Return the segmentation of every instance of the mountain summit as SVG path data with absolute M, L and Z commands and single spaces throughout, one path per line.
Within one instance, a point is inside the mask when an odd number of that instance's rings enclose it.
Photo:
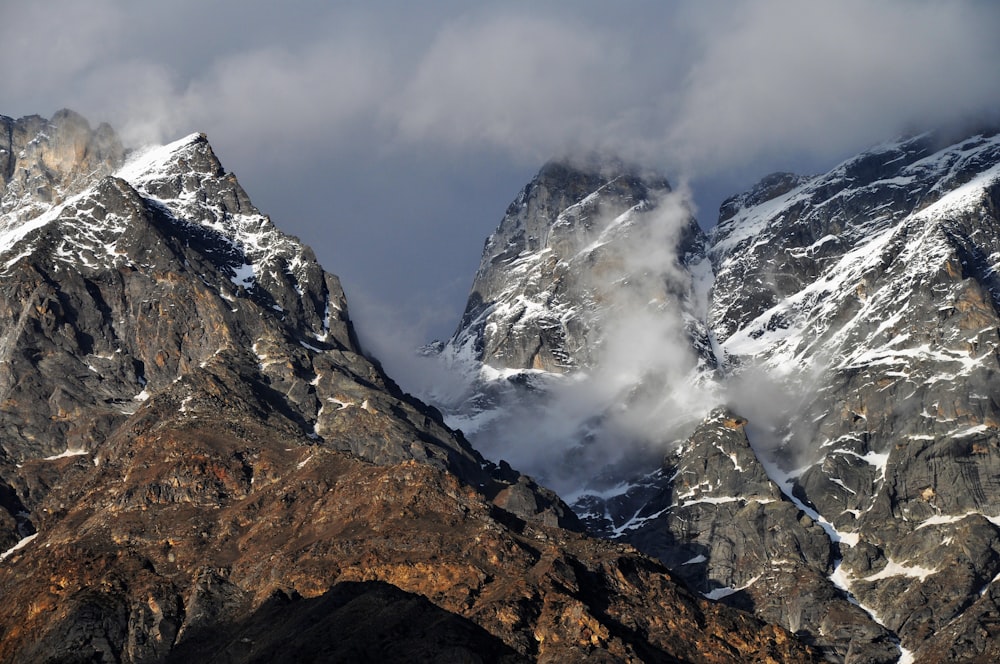
M 538 369 L 556 373 L 594 364 L 603 338 L 602 326 L 608 322 L 592 313 L 626 291 L 638 299 L 667 298 L 668 279 L 643 278 L 628 264 L 636 259 L 640 243 L 659 242 L 671 246 L 679 244 L 681 257 L 701 242 L 701 231 L 690 214 L 661 223 L 665 206 L 660 205 L 672 193 L 668 182 L 658 175 L 640 173 L 617 162 L 587 164 L 586 168 L 569 161 L 547 163 L 511 204 L 497 230 L 488 238 L 462 321 L 450 344 L 457 353 L 468 352 L 477 360 L 498 369 Z M 667 259 L 659 271 L 674 268 Z
M 701 376 L 689 396 L 698 396 L 717 367 L 705 321 L 706 287 L 712 270 L 704 251 L 705 237 L 687 207 L 683 193 L 673 191 L 664 177 L 608 159 L 585 162 L 562 161 L 547 163 L 511 203 L 495 232 L 488 238 L 462 321 L 452 339 L 440 349 L 440 358 L 463 382 L 460 389 L 432 390 L 428 396 L 445 414 L 448 422 L 476 438 L 478 448 L 495 458 L 507 458 L 561 491 L 577 493 L 593 475 L 603 476 L 655 462 L 654 444 L 693 427 L 699 416 L 679 411 L 664 392 L 684 385 L 691 376 Z M 652 427 L 648 419 L 672 410 L 675 420 L 668 427 L 660 417 Z M 646 351 L 653 346 L 664 351 L 654 355 Z
M 692 594 L 659 563 L 624 545 L 586 538 L 563 501 L 506 465 L 494 466 L 445 425 L 437 411 L 404 394 L 358 347 L 339 280 L 319 267 L 311 251 L 256 209 L 234 176 L 224 170 L 204 135 L 193 134 L 168 145 L 127 152 L 104 124 L 94 131 L 79 115 L 63 111 L 51 118 L 2 118 L 4 185 L 0 240 L 0 556 L 0 662 L 595 661 L 813 661 L 813 654 L 786 631 Z
M 564 491 L 591 531 L 654 554 L 700 593 L 782 624 L 816 646 L 833 662 L 984 661 L 1000 656 L 990 625 L 1000 613 L 995 597 L 1000 591 L 1000 468 L 998 464 L 1000 305 L 1000 134 L 989 130 L 956 140 L 933 133 L 886 142 L 813 178 L 778 172 L 722 204 L 718 225 L 705 237 L 661 179 L 643 180 L 627 169 L 590 172 L 550 164 L 519 194 L 487 244 L 462 325 L 441 356 L 472 378 L 460 399 L 435 398 L 449 419 L 493 458 L 506 457 Z

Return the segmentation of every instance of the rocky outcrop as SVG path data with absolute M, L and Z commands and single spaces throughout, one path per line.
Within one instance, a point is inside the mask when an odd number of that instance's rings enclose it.
M 0 116 L 0 215 L 22 219 L 35 215 L 47 205 L 61 202 L 65 198 L 92 184 L 96 176 L 109 174 L 123 162 L 124 150 L 114 131 L 105 123 L 92 130 L 87 120 L 75 112 L 65 109 L 57 112 L 50 121 L 35 115 L 17 119 Z
M 455 353 L 468 352 L 475 360 L 499 369 L 533 369 L 559 373 L 593 365 L 605 337 L 606 313 L 627 301 L 676 300 L 683 294 L 681 279 L 670 277 L 678 265 L 643 265 L 636 249 L 647 243 L 661 243 L 663 254 L 679 264 L 702 247 L 703 235 L 691 215 L 663 204 L 671 191 L 666 180 L 654 174 L 645 174 L 614 161 L 600 160 L 591 163 L 557 162 L 547 163 L 511 204 L 497 230 L 488 238 L 460 326 L 449 344 Z
M 612 409 L 602 408 L 580 426 L 564 430 L 572 460 L 559 468 L 578 473 L 574 507 L 591 530 L 655 554 L 701 593 L 779 622 L 823 650 L 833 661 L 978 661 L 988 657 L 992 589 L 997 572 L 998 499 L 996 383 L 999 338 L 1000 139 L 994 130 L 960 137 L 929 134 L 883 144 L 813 178 L 777 172 L 721 206 L 719 223 L 704 242 L 704 253 L 681 243 L 673 254 L 687 275 L 687 296 L 668 301 L 693 333 L 651 343 L 637 332 L 632 344 L 647 347 L 650 367 L 681 343 L 700 361 L 675 374 L 644 372 L 617 401 L 621 411 L 635 411 L 636 397 L 701 389 L 701 408 L 677 399 L 660 401 L 642 433 L 644 450 L 660 450 L 661 463 L 637 456 L 647 466 L 602 464 L 596 455 L 636 445 L 636 432 L 618 428 L 615 446 L 593 446 Z M 518 376 L 531 391 L 482 392 L 488 407 L 472 403 L 449 415 L 458 423 L 517 398 L 541 405 L 561 387 L 492 356 L 503 377 Z M 587 301 L 589 361 L 565 365 L 574 378 L 613 375 L 620 367 L 601 373 L 599 350 L 621 309 L 594 298 Z M 521 280 L 521 260 L 539 257 L 516 244 L 492 272 L 494 290 L 511 302 L 526 297 L 537 280 Z M 713 405 L 730 406 L 686 430 L 676 427 L 674 413 L 702 416 Z M 494 413 L 472 440 L 488 440 L 503 418 Z M 489 268 L 497 246 L 490 240 L 480 273 Z M 544 213 L 519 225 L 548 227 Z M 726 426 L 737 421 L 735 412 L 750 419 L 747 426 Z
M 606 500 L 589 495 L 574 505 L 592 531 L 606 537 L 628 542 L 660 559 L 690 586 L 706 597 L 748 610 L 770 621 L 783 624 L 833 659 L 857 659 L 862 652 L 868 661 L 895 662 L 899 654 L 893 635 L 875 622 L 828 579 L 839 564 L 839 545 L 829 537 L 822 524 L 814 520 L 771 479 L 751 445 L 746 432 L 747 420 L 722 407 L 711 412 L 687 441 L 666 455 L 662 468 L 635 484 L 626 492 Z
M 47 160 L 54 191 L 0 218 L 0 366 L 0 527 L 5 551 L 0 566 L 0 661 L 192 661 L 411 660 L 558 661 L 811 661 L 814 655 L 787 632 L 731 608 L 715 606 L 685 590 L 662 565 L 624 545 L 597 541 L 574 532 L 580 524 L 559 498 L 509 467 L 487 462 L 431 408 L 402 393 L 357 344 L 339 282 L 317 265 L 310 249 L 276 229 L 217 160 L 204 136 L 195 134 L 167 146 L 132 153 L 113 172 L 82 182 Z M 61 123 L 78 123 L 72 114 L 42 121 L 53 154 L 63 152 Z
M 1000 180 L 1000 138 L 982 133 L 947 147 L 934 134 L 885 145 L 767 201 L 741 210 L 718 228 L 712 250 L 718 273 L 713 324 L 722 349 L 738 363 L 752 363 L 789 374 L 809 375 L 793 416 L 778 434 L 776 459 L 792 478 L 788 488 L 825 518 L 841 538 L 843 563 L 834 579 L 920 658 L 924 641 L 975 603 L 998 571 L 995 545 L 1000 495 L 990 478 L 1000 472 L 993 459 L 997 424 L 992 385 L 997 369 L 998 292 L 992 265 L 999 253 L 996 198 Z M 767 290 L 745 297 L 746 284 L 767 284 Z
M 279 231 L 253 207 L 233 177 L 222 170 L 204 136 L 194 135 L 155 153 L 136 157 L 120 171 L 46 213 L 52 220 L 36 227 L 29 223 L 13 230 L 2 273 L 0 312 L 13 323 L 5 331 L 0 358 L 5 367 L 0 393 L 6 404 L 4 450 L 11 463 L 73 451 L 89 453 L 149 397 L 213 363 L 239 360 L 275 408 L 283 408 L 304 434 L 322 439 L 322 431 L 352 429 L 351 450 L 379 461 L 403 460 L 420 453 L 456 470 L 482 474 L 478 456 L 444 429 L 431 411 L 412 403 L 360 352 L 347 316 L 345 298 L 336 277 L 323 272 L 309 249 Z M 363 425 L 365 413 L 398 410 L 412 440 L 397 449 L 371 443 Z
M 90 188 L 50 207 L 40 218 L 17 224 L 17 213 L 3 217 L 8 226 L 0 286 L 0 313 L 11 322 L 0 341 L 3 460 L 11 467 L 32 459 L 92 452 L 131 416 L 145 399 L 214 364 L 238 364 L 262 410 L 279 410 L 308 438 L 331 443 L 380 464 L 417 458 L 434 463 L 495 494 L 508 485 L 464 441 L 447 430 L 436 412 L 405 396 L 358 348 L 338 279 L 320 269 L 311 250 L 277 230 L 252 204 L 234 177 L 223 170 L 203 135 L 193 135 L 171 145 L 138 154 L 113 175 L 97 178 Z M 575 520 L 553 495 L 538 488 L 538 511 L 570 526 Z
M 662 566 L 624 546 L 598 542 L 560 529 L 530 524 L 492 505 L 480 492 L 433 465 L 412 461 L 377 466 L 323 445 L 304 441 L 292 422 L 238 416 L 199 390 L 184 421 L 177 419 L 177 394 L 153 396 L 121 434 L 109 441 L 96 471 L 88 458 L 59 461 L 69 492 L 53 493 L 38 507 L 40 536 L 6 561 L 0 581 L 6 601 L 0 611 L 0 660 L 24 661 L 43 656 L 66 662 L 78 655 L 125 661 L 299 661 L 305 654 L 368 661 L 386 655 L 393 661 L 481 656 L 487 661 L 689 661 L 808 661 L 808 654 L 785 632 L 692 596 Z M 242 406 L 242 395 L 232 394 L 234 408 Z

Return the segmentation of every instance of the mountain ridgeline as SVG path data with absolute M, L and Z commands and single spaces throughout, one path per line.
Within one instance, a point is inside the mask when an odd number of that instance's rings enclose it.
M 994 130 L 955 138 L 932 133 L 886 142 L 816 177 L 777 173 L 723 204 L 717 226 L 703 234 L 660 177 L 608 165 L 548 164 L 515 200 L 487 244 L 462 324 L 438 357 L 467 377 L 465 392 L 427 396 L 491 458 L 506 458 L 564 494 L 592 533 L 633 545 L 659 559 L 698 593 L 784 626 L 834 662 L 993 661 L 1000 659 L 1000 381 L 1000 135 Z
M 0 662 L 298 662 L 302 661 L 635 662 L 817 662 L 818 653 L 788 630 L 694 593 L 660 562 L 625 544 L 583 535 L 584 524 L 556 495 L 505 464 L 488 462 L 431 407 L 403 393 L 359 347 L 339 281 L 319 266 L 311 250 L 255 208 L 233 174 L 224 170 L 204 135 L 194 134 L 164 146 L 127 151 L 106 124 L 94 129 L 77 114 L 62 110 L 49 119 L 0 117 L 0 589 Z M 519 362 L 560 371 L 586 366 L 585 333 L 576 356 L 561 353 L 561 336 L 533 348 L 519 345 Z M 648 190 L 641 180 L 627 179 L 607 190 L 640 206 Z M 551 202 L 557 209 L 583 190 Z

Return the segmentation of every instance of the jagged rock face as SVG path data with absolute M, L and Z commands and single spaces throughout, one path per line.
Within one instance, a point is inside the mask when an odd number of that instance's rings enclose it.
M 693 367 L 687 382 L 715 381 L 715 403 L 729 403 L 751 419 L 746 428 L 725 426 L 737 416 L 725 411 L 710 414 L 691 437 L 667 446 L 662 467 L 649 466 L 644 477 L 612 476 L 573 505 L 592 531 L 633 544 L 659 557 L 698 591 L 780 623 L 818 646 L 833 661 L 988 661 L 993 645 L 988 623 L 999 612 L 993 598 L 1000 562 L 997 544 L 1000 531 L 997 388 L 1000 296 L 1000 136 L 988 131 L 959 141 L 932 134 L 882 145 L 814 178 L 779 172 L 721 206 L 719 223 L 704 243 L 714 278 L 706 306 L 686 309 L 704 335 L 689 335 L 695 351 L 710 358 Z M 600 302 L 591 302 L 590 317 L 612 319 Z M 581 484 L 590 481 L 593 465 L 581 455 Z M 541 402 L 548 385 L 536 380 L 530 399 Z M 528 292 L 513 269 L 509 282 Z M 689 259 L 687 269 L 694 274 L 702 264 Z M 661 389 L 646 379 L 638 389 Z M 620 483 L 627 489 L 595 491 Z
M 97 172 L 89 183 L 75 178 L 80 163 L 45 161 L 52 192 L 0 218 L 0 316 L 0 527 L 0 661 L 278 661 L 327 660 L 644 661 L 810 661 L 814 656 L 784 630 L 689 594 L 661 565 L 625 546 L 592 540 L 559 527 L 579 524 L 558 497 L 506 466 L 494 467 L 445 426 L 438 412 L 403 394 L 357 347 L 340 283 L 316 264 L 312 252 L 257 211 L 234 177 L 224 171 L 202 134 L 129 156 L 109 173 Z M 50 152 L 63 154 L 76 135 L 77 116 L 62 113 L 44 126 Z M 6 126 L 27 127 L 33 120 L 4 121 Z
M 619 495 L 605 501 L 590 495 L 575 505 L 592 531 L 610 538 L 626 541 L 655 556 L 704 596 L 752 611 L 767 620 L 782 624 L 835 659 L 862 653 L 871 661 L 895 661 L 899 653 L 892 635 L 828 581 L 835 568 L 837 551 L 822 527 L 796 505 L 768 475 L 746 436 L 746 420 L 722 407 L 712 412 L 685 443 L 665 456 L 663 467 Z
M 712 250 L 718 273 L 713 324 L 723 349 L 739 361 L 761 364 L 773 370 L 810 373 L 810 384 L 792 422 L 782 431 L 791 487 L 843 536 L 838 579 L 920 659 L 922 642 L 977 601 L 1000 569 L 996 543 L 1000 531 L 990 520 L 1000 515 L 997 450 L 998 292 L 994 265 L 1000 255 L 998 201 L 1000 197 L 1000 137 L 984 133 L 941 149 L 933 135 L 882 146 L 768 201 L 740 211 L 717 229 Z M 735 284 L 766 283 L 771 291 L 741 298 Z
M 327 661 L 458 661 L 478 657 L 497 662 L 654 661 L 810 661 L 810 656 L 784 631 L 697 598 L 673 581 L 663 567 L 631 549 L 521 520 L 492 506 L 481 493 L 434 466 L 414 461 L 377 466 L 321 445 L 304 445 L 294 424 L 276 416 L 266 423 L 228 417 L 228 410 L 199 396 L 187 405 L 197 415 L 178 421 L 174 390 L 152 399 L 128 431 L 110 441 L 97 471 L 88 460 L 62 459 L 60 472 L 71 491 L 45 501 L 38 539 L 6 560 L 0 621 L 6 628 L 0 647 L 2 661 L 70 660 L 79 655 L 124 661 L 299 661 L 315 656 Z
M 233 176 L 224 172 L 203 135 L 193 136 L 133 158 L 117 173 L 5 234 L 0 311 L 13 323 L 4 330 L 0 359 L 5 369 L 0 387 L 5 405 L 3 451 L 10 463 L 72 451 L 88 452 L 136 410 L 147 397 L 232 353 L 254 368 L 257 380 L 283 402 L 305 434 L 322 439 L 327 431 L 354 451 L 378 461 L 399 461 L 421 453 L 457 470 L 478 473 L 479 460 L 431 417 L 401 400 L 387 379 L 359 352 L 347 314 L 344 295 L 336 278 L 319 268 L 310 249 L 279 231 L 255 209 Z M 399 409 L 410 439 L 396 446 L 374 442 L 363 433 L 369 413 Z M 353 436 L 336 436 L 349 428 Z
M 36 115 L 15 119 L 0 115 L 0 214 L 7 216 L 15 212 L 17 218 L 26 218 L 35 214 L 46 205 L 61 202 L 63 197 L 75 193 L 92 182 L 94 177 L 111 173 L 122 161 L 124 154 L 122 145 L 109 125 L 103 123 L 95 130 L 91 130 L 88 122 L 81 116 L 69 110 L 60 110 L 48 121 Z
M 773 570 L 766 577 L 782 597 L 852 596 L 918 660 L 970 661 L 986 657 L 986 639 L 965 612 L 983 617 L 996 610 L 989 591 L 998 572 L 999 469 L 996 464 L 998 304 L 996 281 L 1000 139 L 985 133 L 946 147 L 933 135 L 884 145 L 816 178 L 770 177 L 748 194 L 727 201 L 708 245 L 716 273 L 709 319 L 725 373 L 751 375 L 751 389 L 758 392 L 756 410 L 778 425 L 750 431 L 774 479 L 802 509 L 821 521 L 833 544 L 834 564 L 802 559 L 794 574 L 814 579 L 806 586 Z M 856 609 L 817 613 L 813 606 L 795 621 L 786 609 L 764 600 L 776 590 L 757 581 L 744 588 L 759 615 L 776 620 L 847 661 L 894 661 L 884 630 L 858 619 Z M 646 533 L 661 526 L 665 544 L 691 527 L 672 520 L 687 507 L 677 500 L 659 519 L 621 534 L 652 552 Z M 742 529 L 728 525 L 735 515 L 720 505 L 709 518 L 695 519 L 700 538 L 728 540 Z M 746 493 L 730 493 L 720 469 L 683 467 L 693 480 L 709 483 L 713 500 Z M 716 548 L 705 554 L 708 577 L 725 577 L 737 557 Z M 761 542 L 752 548 L 775 561 L 804 550 L 796 540 L 782 553 Z M 676 571 L 699 583 L 698 575 L 661 552 Z M 654 482 L 660 492 L 676 490 L 681 477 Z M 951 642 L 935 634 L 949 624 Z M 652 504 L 638 513 L 647 516 L 663 506 Z M 739 593 L 723 600 L 741 606 Z M 777 406 L 760 407 L 767 395 Z
M 478 447 L 493 458 L 505 458 L 563 492 L 581 489 L 580 467 L 609 478 L 623 468 L 647 465 L 661 454 L 654 447 L 679 429 L 690 431 L 702 413 L 663 402 L 661 386 L 694 375 L 702 382 L 716 369 L 705 319 L 710 264 L 704 253 L 704 236 L 680 193 L 672 192 L 665 178 L 607 159 L 588 162 L 551 162 L 513 200 L 497 230 L 488 238 L 463 319 L 450 342 L 429 350 L 459 376 L 462 389 L 438 390 L 433 386 L 423 396 L 442 409 L 449 424 L 477 437 Z M 679 421 L 674 428 L 656 430 L 650 437 L 635 434 L 647 419 L 660 417 L 666 411 Z M 637 349 L 659 346 L 670 346 L 654 360 L 637 357 Z
M 132 157 L 111 176 L 96 176 L 90 186 L 32 218 L 17 224 L 20 209 L 3 217 L 0 310 L 8 321 L 0 343 L 3 462 L 10 466 L 41 457 L 91 452 L 130 418 L 148 397 L 218 364 L 238 362 L 270 403 L 298 425 L 303 434 L 382 464 L 420 458 L 456 472 L 468 481 L 485 486 L 493 482 L 478 455 L 444 427 L 438 414 L 405 397 L 381 371 L 360 353 L 348 316 L 345 297 L 336 277 L 321 270 L 311 250 L 280 231 L 254 207 L 234 177 L 224 171 L 203 135 L 195 135 Z M 540 500 L 539 512 L 561 509 L 552 497 Z M 61 130 L 52 123 L 41 123 L 56 136 L 77 134 Z
M 456 350 L 469 346 L 475 359 L 497 369 L 533 369 L 560 373 L 575 368 L 592 366 L 603 342 L 605 318 L 594 313 L 606 314 L 627 294 L 642 302 L 671 300 L 675 305 L 680 285 L 668 275 L 702 246 L 703 235 L 690 214 L 657 229 L 656 215 L 664 213 L 659 203 L 671 192 L 668 182 L 659 176 L 643 176 L 612 161 L 587 167 L 561 162 L 548 163 L 511 204 L 497 230 L 488 238 L 462 321 L 450 344 Z M 658 274 L 648 274 L 647 265 L 631 264 L 637 246 L 647 242 L 662 243 L 662 255 L 672 254 L 678 265 L 658 265 Z

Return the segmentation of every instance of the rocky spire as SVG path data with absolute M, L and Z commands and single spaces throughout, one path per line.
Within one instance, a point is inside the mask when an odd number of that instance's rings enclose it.
M 72 111 L 64 109 L 54 114 L 50 121 L 35 115 L 16 119 L 0 115 L 0 215 L 5 216 L 16 210 L 19 218 L 27 217 L 47 205 L 57 204 L 94 182 L 95 178 L 111 173 L 123 162 L 125 152 L 113 128 L 103 123 L 93 130 L 85 118 Z
M 664 177 L 625 166 L 619 160 L 591 160 L 587 162 L 561 161 L 547 163 L 509 206 L 498 228 L 487 240 L 460 325 L 450 344 L 456 350 L 467 347 L 476 360 L 499 369 L 538 369 L 557 373 L 591 365 L 603 331 L 600 300 L 610 300 L 609 290 L 620 291 L 632 278 L 632 290 L 640 286 L 639 271 L 626 264 L 629 248 L 656 224 L 658 206 L 671 189 Z M 645 238 L 665 245 L 675 241 L 678 259 L 700 248 L 701 232 L 691 215 L 663 233 L 674 236 Z M 662 297 L 663 284 L 642 283 L 650 297 Z M 663 253 L 674 251 L 675 247 L 663 246 Z

